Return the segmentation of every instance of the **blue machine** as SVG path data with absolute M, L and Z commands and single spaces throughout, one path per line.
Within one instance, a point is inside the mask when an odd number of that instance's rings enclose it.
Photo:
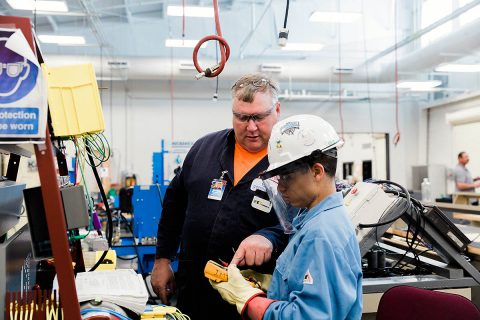
M 151 272 L 155 259 L 157 230 L 161 215 L 162 209 L 162 204 L 168 183 L 164 178 L 164 155 L 169 152 L 164 149 L 164 141 L 162 138 L 161 147 L 161 152 L 153 153 L 153 170 L 152 185 L 134 186 L 132 199 L 133 211 L 133 237 L 121 237 L 121 245 L 113 246 L 113 248 L 119 256 L 134 255 L 138 255 L 139 271 L 146 273 Z M 177 271 L 177 261 L 172 262 L 172 270 Z M 136 239 L 136 246 L 134 240 L 134 239 Z
M 149 239 L 157 237 L 157 229 L 159 221 L 161 215 L 163 198 L 166 190 L 166 186 L 162 186 L 158 184 L 145 186 L 134 186 L 133 196 L 132 200 L 133 204 L 133 211 L 134 215 L 133 222 L 133 227 L 134 237 L 137 238 L 139 243 L 149 242 Z
M 161 215 L 162 207 L 161 205 L 167 186 L 156 185 L 138 186 L 134 186 L 132 199 L 133 205 L 133 237 L 121 237 L 121 245 L 113 246 L 118 256 L 133 255 L 138 255 L 138 262 L 140 264 L 138 271 L 145 273 L 151 272 L 155 260 L 157 228 Z M 135 246 L 134 239 L 137 241 Z
M 169 181 L 165 180 L 164 176 L 165 160 L 165 155 L 170 152 L 164 148 L 164 139 L 162 139 L 161 142 L 161 151 L 159 152 L 155 152 L 153 153 L 152 166 L 153 172 L 152 179 L 152 183 L 155 184 L 167 185 Z

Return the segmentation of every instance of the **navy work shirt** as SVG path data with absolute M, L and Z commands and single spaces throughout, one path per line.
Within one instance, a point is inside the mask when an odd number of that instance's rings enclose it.
M 279 227 L 277 218 L 273 209 L 268 213 L 253 208 L 251 204 L 254 196 L 251 186 L 254 179 L 269 166 L 267 156 L 258 163 L 233 187 L 233 177 L 235 137 L 232 128 L 210 134 L 198 140 L 192 147 L 185 159 L 181 172 L 173 179 L 166 192 L 161 220 L 158 227 L 157 258 L 171 258 L 175 256 L 180 241 L 179 267 L 176 278 L 178 294 L 177 308 L 194 319 L 240 319 L 235 307 L 228 304 L 210 285 L 203 273 L 206 262 L 211 259 L 217 261 L 221 259 L 228 262 L 233 258 L 234 251 L 244 239 L 254 233 L 260 234 L 268 238 L 274 246 L 274 253 L 282 251 L 288 240 Z M 207 199 L 213 180 L 221 177 L 223 171 L 228 171 L 223 178 L 227 183 L 221 201 Z M 271 263 L 257 271 L 272 273 L 275 261 L 273 257 Z

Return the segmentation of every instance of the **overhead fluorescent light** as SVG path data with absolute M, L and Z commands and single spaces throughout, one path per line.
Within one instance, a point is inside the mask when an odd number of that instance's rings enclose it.
M 61 12 L 68 12 L 68 7 L 64 1 L 45 1 L 23 0 L 7 0 L 7 2 L 13 9 L 22 10 L 36 10 L 40 11 Z
M 314 22 L 340 23 L 351 23 L 357 21 L 361 17 L 361 13 L 345 12 L 335 12 L 319 11 L 315 11 L 310 15 L 309 21 Z
M 167 7 L 167 15 L 170 16 L 183 16 L 185 12 L 185 17 L 206 17 L 210 18 L 214 17 L 214 11 L 213 7 L 191 6 L 173 6 L 171 5 Z
M 282 50 L 291 51 L 320 51 L 324 46 L 323 44 L 319 43 L 295 43 L 287 42 L 286 46 L 282 47 Z
M 442 82 L 438 80 L 432 80 L 430 81 L 404 81 L 397 84 L 397 88 L 404 89 L 409 89 L 413 91 L 428 91 L 442 84 Z
M 196 46 L 199 41 L 200 40 L 196 40 L 176 39 L 166 39 L 165 42 L 165 46 L 168 47 L 172 47 L 189 48 L 193 48 Z M 206 42 L 201 45 L 201 48 L 205 48 L 207 46 L 207 42 Z
M 39 35 L 38 37 L 42 43 L 46 43 L 64 45 L 85 45 L 86 43 L 85 38 L 82 36 L 67 36 L 47 35 Z
M 445 64 L 438 66 L 435 70 L 435 71 L 442 72 L 480 72 L 480 64 Z

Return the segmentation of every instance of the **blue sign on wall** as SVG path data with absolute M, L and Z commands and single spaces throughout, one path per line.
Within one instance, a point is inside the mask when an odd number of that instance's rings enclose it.
M 38 134 L 39 126 L 39 108 L 28 107 L 22 108 L 5 108 L 0 107 L 0 134 Z

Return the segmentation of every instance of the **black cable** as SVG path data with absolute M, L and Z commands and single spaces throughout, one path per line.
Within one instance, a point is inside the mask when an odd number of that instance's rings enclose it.
M 424 228 L 425 221 L 422 215 L 425 209 L 423 205 L 417 200 L 411 197 L 412 211 L 412 216 L 414 213 L 415 217 L 414 222 L 410 221 L 409 223 L 405 240 L 407 244 L 407 248 L 404 253 L 391 268 L 392 271 L 399 272 L 402 274 L 418 274 L 423 271 L 420 269 L 426 270 L 426 265 L 420 260 L 420 256 L 426 252 L 433 249 L 430 248 L 419 253 L 417 253 L 417 248 L 420 244 L 421 240 L 419 237 L 420 233 Z M 403 268 L 411 263 L 406 262 L 402 263 L 409 251 L 413 254 L 415 269 L 408 271 L 404 271 Z M 393 190 L 386 190 L 385 193 L 396 193 L 400 197 L 407 198 L 407 194 L 401 192 L 397 192 Z
M 360 224 L 359 227 L 374 227 L 378 230 L 376 227 L 392 223 L 398 219 L 404 214 L 410 210 L 412 215 L 416 215 L 414 221 L 409 221 L 405 240 L 407 244 L 407 249 L 391 268 L 391 271 L 402 274 L 417 274 L 423 271 L 420 269 L 425 269 L 424 263 L 420 260 L 420 256 L 428 250 L 423 251 L 419 254 L 416 252 L 421 240 L 419 236 L 425 222 L 422 215 L 425 209 L 425 208 L 418 200 L 411 198 L 409 192 L 402 186 L 394 182 L 386 180 L 380 180 L 376 181 L 368 181 L 372 183 L 382 184 L 394 186 L 402 191 L 391 188 L 384 190 L 385 193 L 394 194 L 400 198 L 405 198 L 406 204 L 405 208 L 400 215 L 398 215 L 392 219 L 373 224 Z M 413 254 L 414 263 L 415 269 L 406 271 L 402 269 L 411 263 L 403 262 L 409 251 Z M 380 221 L 384 215 L 383 212 L 378 221 Z
M 107 215 L 107 236 L 108 248 L 111 248 L 112 244 L 113 229 L 113 225 L 112 216 L 106 195 L 102 184 L 97 170 L 95 166 L 91 166 L 93 172 L 101 194 L 105 206 L 105 210 Z M 108 252 L 106 249 L 102 254 L 102 255 L 92 268 L 88 271 L 93 271 L 97 269 L 100 264 L 102 263 Z M 94 163 L 90 148 L 88 141 L 85 141 L 85 145 L 89 159 L 92 164 Z
M 148 294 L 149 294 L 149 300 L 152 299 L 154 303 L 155 304 L 157 304 L 155 300 L 156 296 L 152 295 L 148 286 L 148 284 L 146 281 L 146 279 L 142 264 L 142 261 L 140 260 L 140 256 L 138 252 L 138 246 L 135 242 L 133 231 L 131 224 L 121 212 L 120 214 L 121 219 L 125 222 L 125 223 L 127 227 L 131 233 L 133 238 L 133 242 L 132 246 L 134 247 L 135 252 L 135 256 L 131 258 L 124 258 L 117 256 L 120 260 L 133 260 L 137 257 L 137 264 L 140 270 L 141 274 L 146 286 Z
M 386 221 L 384 221 L 372 224 L 359 224 L 358 227 L 361 228 L 371 228 L 386 225 L 394 222 L 397 220 L 411 208 L 411 201 L 409 192 L 402 186 L 392 181 L 384 180 L 378 180 L 376 181 L 371 181 L 371 183 L 380 184 L 386 184 L 395 186 L 400 189 L 402 190 L 405 195 L 406 199 L 406 205 L 404 210 L 398 215 Z
M 286 29 L 287 27 L 287 22 L 289 10 L 289 0 L 287 0 L 286 3 L 286 8 L 285 12 L 284 23 L 283 28 Z

